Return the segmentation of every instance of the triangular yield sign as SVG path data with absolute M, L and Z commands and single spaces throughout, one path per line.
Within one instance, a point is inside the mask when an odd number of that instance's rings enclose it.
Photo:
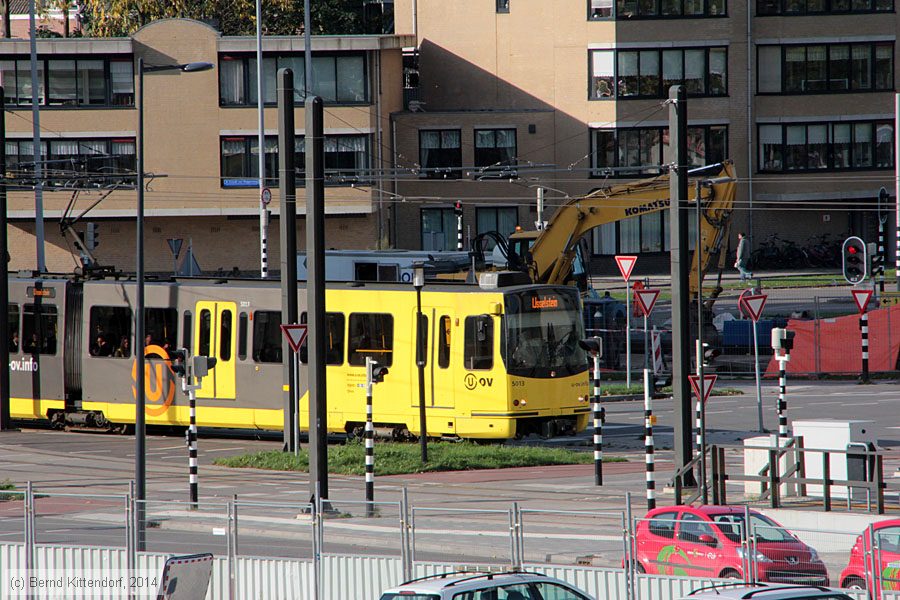
M 293 352 L 298 352 L 307 336 L 307 324 L 292 324 L 284 325 L 284 324 L 280 326 L 283 334 L 287 340 Z
M 181 249 L 183 244 L 183 239 L 179 238 L 168 238 L 167 242 L 174 257 L 177 260 L 180 254 Z
M 851 292 L 859 310 L 860 314 L 866 312 L 867 306 L 871 299 L 873 292 L 872 290 L 861 290 L 853 289 Z
M 649 317 L 651 312 L 660 293 L 660 290 L 656 289 L 643 289 L 634 291 L 636 301 L 644 316 Z
M 742 295 L 740 299 L 740 308 L 754 321 L 758 321 L 766 302 L 767 298 L 767 294 L 760 294 L 758 295 Z
M 629 281 L 631 273 L 634 267 L 638 257 L 633 255 L 616 255 L 615 258 L 616 262 L 625 282 Z
M 704 378 L 703 403 L 705 404 L 717 379 L 717 374 L 704 374 Z M 700 392 L 698 384 L 700 378 L 696 375 L 689 375 L 689 381 L 695 396 L 700 397 Z

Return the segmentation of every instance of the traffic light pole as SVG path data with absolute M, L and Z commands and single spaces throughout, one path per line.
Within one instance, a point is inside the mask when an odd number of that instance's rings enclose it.
M 373 369 L 376 363 L 371 357 L 366 357 L 366 407 L 365 442 L 365 485 L 366 517 L 374 517 L 374 436 L 373 413 Z
M 182 381 L 182 391 L 187 394 L 189 399 L 190 421 L 189 427 L 187 431 L 187 442 L 189 454 L 189 486 L 190 506 L 191 510 L 196 510 L 198 506 L 199 483 L 198 444 L 196 418 L 196 390 L 200 387 L 199 380 L 197 385 L 193 385 L 187 384 L 191 376 L 190 369 Z

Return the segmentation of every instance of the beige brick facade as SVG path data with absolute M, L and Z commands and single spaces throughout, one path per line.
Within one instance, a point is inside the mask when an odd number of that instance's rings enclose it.
M 727 1 L 726 14 L 699 18 L 614 19 L 593 21 L 588 18 L 589 0 L 570 2 L 510 0 L 508 13 L 496 11 L 495 3 L 483 0 L 461 0 L 451 4 L 434 0 L 401 0 L 396 3 L 396 32 L 417 35 L 421 75 L 418 96 L 423 112 L 395 114 L 398 154 L 411 162 L 417 154 L 416 130 L 431 127 L 439 120 L 462 131 L 462 164 L 471 166 L 471 134 L 482 123 L 516 127 L 518 162 L 548 163 L 546 168 L 521 169 L 517 182 L 479 184 L 471 174 L 453 182 L 406 177 L 396 184 L 402 196 L 436 196 L 448 206 L 457 198 L 469 204 L 521 201 L 522 226 L 533 227 L 534 191 L 522 186 L 540 183 L 576 196 L 604 184 L 604 179 L 591 177 L 591 128 L 666 127 L 669 114 L 662 99 L 589 99 L 589 52 L 593 49 L 637 49 L 719 46 L 727 47 L 727 96 L 689 99 L 689 123 L 695 125 L 719 124 L 728 126 L 727 154 L 735 163 L 740 180 L 732 236 L 739 230 L 750 231 L 756 245 L 772 233 L 803 244 L 810 235 L 826 233 L 839 238 L 852 232 L 873 241 L 876 221 L 871 201 L 883 185 L 893 190 L 893 169 L 783 173 L 759 172 L 758 128 L 761 124 L 861 120 L 893 120 L 894 89 L 875 92 L 792 95 L 762 95 L 757 93 L 757 48 L 766 45 L 895 42 L 898 26 L 897 13 L 801 16 L 757 16 L 755 3 Z M 420 202 L 397 203 L 398 246 L 418 247 Z M 523 133 L 538 119 L 537 134 Z M 470 226 L 475 216 L 467 209 L 464 220 Z
M 224 54 L 250 56 L 256 51 L 254 38 L 224 37 L 206 24 L 182 18 L 153 22 L 128 39 L 59 39 L 38 41 L 38 58 L 101 58 L 121 55 L 135 60 L 142 57 L 147 65 L 213 62 L 215 69 L 193 73 L 170 71 L 144 74 L 145 171 L 148 179 L 145 195 L 147 271 L 169 270 L 172 258 L 164 239 L 169 237 L 193 238 L 195 253 L 203 268 L 259 271 L 259 189 L 252 187 L 231 189 L 223 186 L 220 140 L 229 136 L 252 137 L 254 145 L 258 129 L 256 103 L 233 107 L 220 105 L 220 59 Z M 387 238 L 388 218 L 378 211 L 385 206 L 382 168 L 390 163 L 389 114 L 402 108 L 402 47 L 412 39 L 395 36 L 313 37 L 313 55 L 340 56 L 345 53 L 364 57 L 366 99 L 362 102 L 325 104 L 325 134 L 365 136 L 369 164 L 359 174 L 364 185 L 351 186 L 349 181 L 330 181 L 326 189 L 326 245 L 335 248 L 374 248 L 381 228 Z M 133 105 L 118 107 L 41 107 L 42 140 L 95 138 L 135 140 L 138 114 Z M 108 196 L 82 220 L 98 223 L 102 242 L 97 254 L 102 263 L 127 271 L 134 271 L 134 223 L 136 192 L 118 189 Z M 30 190 L 9 192 L 12 269 L 35 269 L 34 194 Z M 43 196 L 48 271 L 68 271 L 79 258 L 59 236 L 58 220 L 75 193 L 67 186 L 45 189 Z M 32 139 L 31 106 L 14 106 L 7 116 L 8 137 L 12 140 Z M 268 229 L 270 269 L 278 269 L 278 232 L 279 192 L 274 186 L 270 209 L 275 215 Z M 298 52 L 302 63 L 303 37 L 270 37 L 263 42 L 266 54 Z M 28 59 L 28 40 L 0 40 L 0 59 Z M 78 191 L 73 214 L 77 214 L 106 192 L 95 189 Z M 277 136 L 277 108 L 267 105 L 265 119 L 266 136 Z M 305 110 L 301 105 L 294 110 L 296 135 L 305 135 Z M 304 180 L 298 177 L 298 214 L 305 214 Z M 305 239 L 301 224 L 298 245 Z M 75 228 L 84 231 L 84 222 Z

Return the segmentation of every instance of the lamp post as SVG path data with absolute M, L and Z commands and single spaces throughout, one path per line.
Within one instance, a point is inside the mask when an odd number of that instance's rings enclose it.
M 419 262 L 413 264 L 413 285 L 416 289 L 417 299 L 416 344 L 416 363 L 418 370 L 419 418 L 420 430 L 420 436 L 421 460 L 423 464 L 427 463 L 427 433 L 425 399 L 425 387 L 426 337 L 421 301 L 421 292 L 425 282 L 424 265 Z
M 165 65 L 145 65 L 143 58 L 138 58 L 138 94 L 137 101 L 138 119 L 136 151 L 137 185 L 136 234 L 136 276 L 135 343 L 136 375 L 135 390 L 136 402 L 135 425 L 135 492 L 137 532 L 137 551 L 145 551 L 145 529 L 144 518 L 146 494 L 146 474 L 145 439 L 146 435 L 145 414 L 145 368 L 144 341 L 145 337 L 144 264 L 144 93 L 144 73 L 163 71 L 179 71 L 188 72 L 205 71 L 213 68 L 213 64 L 206 62 L 194 62 L 185 64 Z

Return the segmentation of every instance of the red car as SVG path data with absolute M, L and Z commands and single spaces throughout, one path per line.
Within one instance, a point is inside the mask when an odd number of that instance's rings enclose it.
M 874 523 L 872 529 L 868 529 L 858 537 L 851 551 L 849 563 L 840 576 L 841 587 L 855 589 L 866 589 L 871 577 L 866 577 L 866 563 L 874 560 L 879 577 L 875 580 L 875 590 L 880 597 L 881 591 L 900 591 L 900 519 L 892 519 Z M 872 544 L 873 532 L 876 543 Z M 873 557 L 867 560 L 866 553 Z
M 749 562 L 741 542 L 741 532 L 745 524 L 744 507 L 714 506 L 675 506 L 651 510 L 636 526 L 636 567 L 639 572 L 706 577 L 743 578 Z M 828 585 L 829 581 L 826 568 L 814 549 L 803 543 L 792 534 L 766 516 L 751 510 L 749 514 L 755 538 L 755 555 L 752 560 L 757 563 L 758 580 L 763 582 Z

